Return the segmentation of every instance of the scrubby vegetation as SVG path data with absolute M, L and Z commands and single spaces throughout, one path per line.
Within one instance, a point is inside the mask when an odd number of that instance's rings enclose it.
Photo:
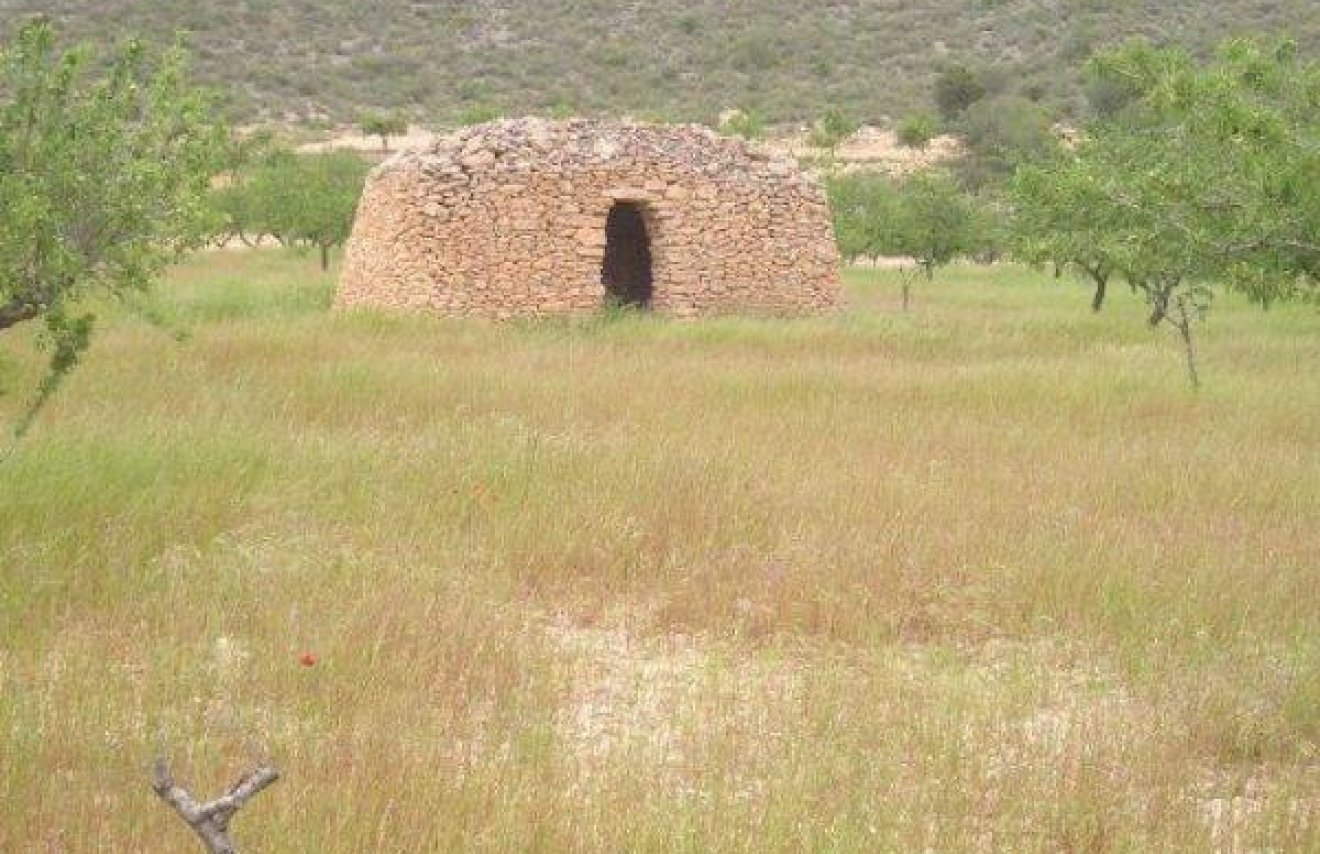
M 9 26 L 27 12 L 53 14 L 75 38 L 139 32 L 168 40 L 177 29 L 191 32 L 203 76 L 233 92 L 238 113 L 249 118 L 322 117 L 352 123 L 364 109 L 408 109 L 426 121 L 451 121 L 470 114 L 576 111 L 710 121 L 724 108 L 740 106 L 777 121 L 813 119 L 828 102 L 863 120 L 896 119 L 928 103 L 937 74 L 959 64 L 994 88 L 1074 112 L 1082 108 L 1080 62 L 1095 50 L 1133 35 L 1186 44 L 1203 53 L 1227 36 L 1247 31 L 1293 36 L 1301 45 L 1320 45 L 1320 19 L 1311 0 L 1221 0 L 1213 5 L 1095 0 L 921 0 L 899 3 L 686 0 L 682 3 L 621 3 L 598 0 L 495 0 L 478 4 L 315 0 L 199 4 L 190 0 L 5 0 L 2 7 Z

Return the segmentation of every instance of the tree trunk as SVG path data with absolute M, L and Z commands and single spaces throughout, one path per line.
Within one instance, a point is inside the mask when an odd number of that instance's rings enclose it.
M 1137 286 L 1146 293 L 1152 311 L 1147 321 L 1150 328 L 1155 328 L 1168 317 L 1169 303 L 1171 297 L 1178 284 L 1178 280 L 1168 281 L 1158 280 L 1154 282 L 1136 282 Z
M 1177 329 L 1183 342 L 1189 379 L 1193 389 L 1199 389 L 1200 385 L 1196 355 L 1191 330 L 1193 319 L 1183 299 L 1178 299 L 1177 304 L 1178 316 L 1173 320 L 1173 324 Z
M 1095 290 L 1091 304 L 1092 312 L 1099 312 L 1102 308 L 1106 297 L 1107 283 L 1109 275 L 1095 270 L 1090 270 L 1089 272 L 1095 284 Z

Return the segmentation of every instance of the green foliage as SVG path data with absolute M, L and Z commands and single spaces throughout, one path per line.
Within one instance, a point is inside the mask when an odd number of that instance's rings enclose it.
M 729 111 L 722 115 L 719 127 L 721 133 L 738 136 L 748 140 L 758 140 L 764 136 L 765 126 L 765 119 L 763 114 L 756 110 L 737 109 Z
M 837 107 L 829 107 L 812 126 L 809 137 L 809 144 L 817 148 L 828 149 L 831 153 L 845 140 L 857 131 L 860 125 L 858 121 Z
M 1084 92 L 1088 106 L 1093 117 L 1104 121 L 1117 119 L 1129 106 L 1138 101 L 1146 94 L 1143 88 L 1148 82 L 1147 75 L 1131 76 L 1105 62 L 1091 62 L 1086 65 Z
M 929 281 L 937 268 L 959 257 L 973 257 L 990 245 L 991 230 L 988 214 L 973 196 L 968 195 L 951 176 L 940 173 L 920 173 L 897 183 L 885 175 L 858 173 L 833 177 L 828 186 L 837 244 L 845 261 L 888 256 L 911 257 Z M 900 275 L 904 310 L 908 309 L 914 268 Z
M 571 102 L 564 100 L 559 100 L 549 105 L 546 111 L 547 115 L 553 119 L 565 120 L 577 115 L 578 111 Z
M 50 374 L 19 429 L 23 431 L 90 340 L 91 316 L 71 317 L 68 312 L 78 299 L 95 291 L 119 297 L 144 288 L 164 264 L 205 240 L 209 210 L 205 202 L 209 177 L 222 161 L 222 133 L 212 119 L 207 100 L 189 83 L 184 53 L 179 47 L 158 55 L 132 40 L 102 61 L 85 49 L 59 50 L 53 27 L 42 20 L 26 24 L 0 59 L 0 309 L 0 330 L 43 316 L 52 356 Z
M 895 227 L 900 214 L 898 190 L 887 176 L 864 173 L 837 175 L 827 185 L 837 243 L 844 261 L 852 262 L 860 258 L 872 258 L 900 254 L 900 249 Z
M 977 189 L 993 184 L 1000 184 L 1019 167 L 1051 157 L 1059 147 L 1059 141 L 1053 130 L 1050 116 L 1039 105 L 1019 96 L 1001 95 L 981 100 L 969 107 L 963 115 L 960 125 L 969 154 L 963 165 L 963 179 L 968 186 Z
M 401 114 L 393 112 L 389 113 L 369 112 L 360 117 L 358 124 L 363 135 L 371 137 L 379 137 L 383 151 L 388 151 L 390 137 L 405 134 L 408 129 L 408 122 L 406 117 Z
M 925 272 L 928 279 L 933 278 L 935 269 L 957 258 L 972 256 L 984 246 L 987 232 L 984 213 L 979 209 L 973 197 L 966 193 L 952 177 L 942 173 L 928 172 L 908 177 L 898 188 L 898 215 L 894 231 L 894 247 L 898 253 L 914 258 Z
M 1132 177 L 1132 183 L 1157 182 L 1163 198 L 1160 220 L 1197 253 L 1203 278 L 1222 280 L 1261 304 L 1301 295 L 1313 295 L 1320 276 L 1320 73 L 1320 63 L 1299 61 L 1294 44 L 1285 41 L 1270 49 L 1249 41 L 1232 41 L 1223 45 L 1215 61 L 1198 65 L 1180 51 L 1135 44 L 1097 59 L 1098 65 L 1142 80 L 1146 95 L 1123 119 L 1096 128 L 1096 147 L 1115 153 L 1143 173 Z M 1152 179 L 1146 173 L 1154 168 L 1165 173 Z
M 898 141 L 906 147 L 917 149 L 924 149 L 940 132 L 940 124 L 937 117 L 926 111 L 918 111 L 908 115 L 899 123 L 896 133 Z
M 278 148 L 274 132 L 266 127 L 252 130 L 235 130 L 230 132 L 223 147 L 223 168 L 230 179 L 235 179 L 240 171 L 248 165 L 264 160 L 273 154 Z
M 211 211 L 211 240 L 223 246 L 236 239 L 247 246 L 257 245 L 262 238 L 272 236 L 269 227 L 269 205 L 254 192 L 251 179 L 254 174 L 266 168 L 290 165 L 296 158 L 295 152 L 276 140 L 270 131 L 262 131 L 254 134 L 233 133 L 226 148 L 226 168 L 209 192 L 209 204 Z
M 827 185 L 840 252 L 847 261 L 885 256 L 912 256 L 930 278 L 936 268 L 960 257 L 970 257 L 986 246 L 988 237 L 988 216 L 976 199 L 965 192 L 950 175 L 931 172 L 917 174 L 897 182 L 887 176 L 873 173 L 856 173 L 834 177 Z
M 1320 65 L 1299 60 L 1291 43 L 1269 50 L 1249 41 L 1226 42 L 1215 61 L 1199 64 L 1183 51 L 1133 43 L 1095 59 L 1096 76 L 1124 80 L 1135 96 L 1116 115 L 1096 124 L 1082 142 L 1051 165 L 1023 169 L 1014 183 L 1018 245 L 1025 258 L 1076 264 L 1099 264 L 1116 272 L 1148 299 L 1151 325 L 1169 322 L 1185 341 L 1191 380 L 1197 382 L 1190 324 L 1204 314 L 1212 295 L 1210 284 L 1221 282 L 1263 305 L 1298 296 L 1315 296 L 1320 269 L 1320 126 L 1315 108 L 1320 104 Z
M 1070 156 L 1018 170 L 1012 185 L 1013 213 L 1010 238 L 1012 250 L 1019 260 L 1034 264 L 1053 264 L 1057 270 L 1072 268 L 1086 275 L 1096 288 L 1091 307 L 1098 312 L 1105 300 L 1107 285 L 1116 268 L 1116 252 L 1109 239 L 1121 226 L 1120 210 L 1106 202 L 1101 185 L 1079 160 Z
M 317 154 L 279 158 L 257 169 L 242 186 L 250 213 L 260 232 L 271 235 L 286 246 L 312 246 L 319 249 L 322 269 L 328 268 L 328 250 L 345 242 L 349 235 L 368 166 L 359 156 L 345 152 L 329 152 Z
M 498 108 L 488 103 L 477 103 L 464 108 L 459 115 L 458 123 L 463 126 L 482 124 L 500 118 L 501 112 Z
M 216 243 L 223 246 L 236 239 L 248 246 L 253 246 L 262 234 L 259 210 L 251 193 L 240 176 L 236 176 L 227 183 L 211 190 L 210 203 L 213 214 L 212 236 Z
M 953 63 L 940 70 L 934 82 L 934 101 L 941 115 L 946 122 L 956 121 L 967 109 L 987 95 L 987 88 L 980 76 L 966 65 L 959 63 Z
M 76 366 L 82 355 L 90 345 L 95 316 L 89 313 L 70 318 L 61 306 L 47 312 L 42 319 L 44 325 L 43 334 L 39 339 L 39 345 L 51 352 L 48 370 L 38 386 L 37 393 L 14 428 L 15 438 L 21 438 L 27 434 L 40 411 L 57 390 L 65 378 Z

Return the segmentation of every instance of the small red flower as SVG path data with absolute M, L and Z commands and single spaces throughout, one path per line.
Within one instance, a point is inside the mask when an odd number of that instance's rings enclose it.
M 310 651 L 306 651 L 301 654 L 298 660 L 301 665 L 305 667 L 313 667 L 318 661 L 318 657 L 316 653 Z

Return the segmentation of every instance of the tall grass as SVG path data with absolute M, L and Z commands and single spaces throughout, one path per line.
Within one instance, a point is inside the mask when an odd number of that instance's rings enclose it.
M 92 353 L 0 471 L 0 850 L 183 850 L 188 833 L 146 787 L 150 759 L 162 751 L 200 792 L 214 793 L 252 762 L 269 755 L 286 776 L 238 817 L 237 831 L 253 850 L 1030 850 L 1305 849 L 1320 846 L 1320 447 L 1320 322 L 1311 308 L 1256 309 L 1222 299 L 1203 332 L 1207 386 L 1188 390 L 1174 341 L 1145 329 L 1135 297 L 1089 315 L 1085 292 L 1012 267 L 954 269 L 900 314 L 896 281 L 874 271 L 849 274 L 850 307 L 829 319 L 671 322 L 645 316 L 503 324 L 327 311 L 333 284 L 308 259 L 256 252 L 208 254 L 174 271 L 144 312 L 184 339 L 111 308 Z M 1 416 L 13 418 L 41 365 L 20 336 L 4 338 Z

